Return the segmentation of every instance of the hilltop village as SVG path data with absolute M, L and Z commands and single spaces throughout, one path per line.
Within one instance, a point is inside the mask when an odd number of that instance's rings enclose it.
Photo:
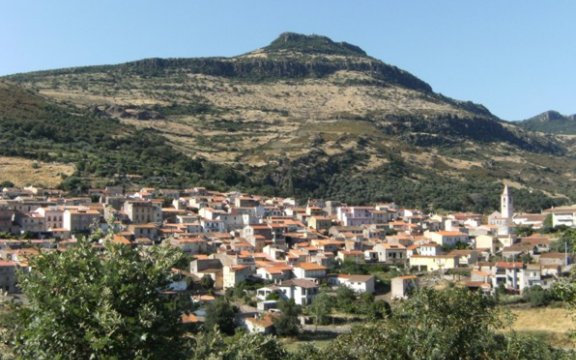
M 189 291 L 199 283 L 210 285 L 190 293 L 194 302 L 200 304 L 209 302 L 228 291 L 250 284 L 253 294 L 241 309 L 241 323 L 251 332 L 271 332 L 274 323 L 265 315 L 277 308 L 278 299 L 293 299 L 297 305 L 311 305 L 321 288 L 335 289 L 346 286 L 357 294 L 370 294 L 386 301 L 405 298 L 415 286 L 433 286 L 446 279 L 490 295 L 499 291 L 519 295 L 535 284 L 546 289 L 570 271 L 573 259 L 570 253 L 553 251 L 554 238 L 540 234 L 519 236 L 517 228 L 540 230 L 548 220 L 552 227 L 560 225 L 571 227 L 576 224 L 576 207 L 559 207 L 532 214 L 516 214 L 508 187 L 504 186 L 501 196 L 501 210 L 488 215 L 464 213 L 427 214 L 417 209 L 402 208 L 393 203 L 353 206 L 329 200 L 309 200 L 302 204 L 291 198 L 271 198 L 232 191 L 224 193 L 198 188 L 175 190 L 145 188 L 129 194 L 121 187 L 94 188 L 84 197 L 69 197 L 59 190 L 28 188 L 3 188 L 0 197 L 0 286 L 5 294 L 18 294 L 17 269 L 30 272 L 29 260 L 42 252 L 65 251 L 84 236 L 95 239 L 94 247 L 102 246 L 102 240 L 136 247 L 169 246 L 178 248 L 188 255 L 189 265 L 178 271 L 181 276 L 170 287 L 175 292 Z M 183 317 L 183 321 L 196 323 L 203 321 L 203 313 L 197 312 Z M 386 278 L 361 269 L 378 266 L 387 271 Z

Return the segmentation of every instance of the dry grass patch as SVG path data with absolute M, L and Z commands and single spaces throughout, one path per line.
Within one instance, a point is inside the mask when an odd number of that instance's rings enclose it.
M 47 187 L 55 187 L 59 185 L 62 180 L 61 174 L 70 175 L 74 172 L 74 166 L 68 164 L 56 163 L 49 163 L 14 157 L 0 157 L 0 181 L 10 181 L 17 186 L 40 185 Z
M 567 348 L 576 348 L 576 342 L 569 337 L 570 332 L 576 329 L 576 323 L 573 317 L 573 313 L 570 309 L 546 307 L 547 308 L 533 308 L 511 309 L 512 314 L 516 317 L 511 326 L 511 330 L 524 334 L 535 336 L 541 338 L 552 345 Z
M 572 329 L 576 328 L 576 322 L 573 320 L 571 311 L 564 308 L 553 308 L 548 307 L 544 308 L 511 309 L 511 311 L 516 317 L 516 318 L 511 327 L 513 330 L 544 331 L 556 333 L 567 333 Z

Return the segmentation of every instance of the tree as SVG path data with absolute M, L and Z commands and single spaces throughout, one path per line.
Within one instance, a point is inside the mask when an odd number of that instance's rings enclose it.
M 520 237 L 524 237 L 531 236 L 534 232 L 534 228 L 533 230 L 532 226 L 517 226 L 515 230 L 516 235 Z
M 77 246 L 64 252 L 47 252 L 30 260 L 32 271 L 20 276 L 20 286 L 29 303 L 15 310 L 20 320 L 14 324 L 12 335 L 15 353 L 24 358 L 54 358 L 63 359 L 94 358 L 139 358 L 143 359 L 160 358 L 170 359 L 181 357 L 186 348 L 182 334 L 183 329 L 180 323 L 182 304 L 178 299 L 164 291 L 168 289 L 173 276 L 170 270 L 179 260 L 182 253 L 172 248 L 160 247 L 137 250 L 127 246 L 106 243 L 103 251 L 99 251 L 86 240 L 79 240 Z
M 548 214 L 545 218 L 543 222 L 543 226 L 542 231 L 544 233 L 549 233 L 553 231 L 553 218 L 552 214 Z
M 356 295 L 354 291 L 346 286 L 340 286 L 336 292 L 336 306 L 338 310 L 348 313 L 354 313 L 357 309 L 354 305 L 356 299 Z
M 214 360 L 218 359 L 229 360 L 256 360 L 283 359 L 287 358 L 288 354 L 286 350 L 278 340 L 272 336 L 267 336 L 260 334 L 253 334 L 239 333 L 231 338 L 225 338 L 218 330 L 207 333 L 199 333 L 194 337 L 193 356 L 189 359 L 194 360 Z M 296 357 L 295 359 L 305 359 L 305 357 Z
M 341 335 L 328 347 L 313 357 L 317 359 L 351 360 L 412 359 L 573 359 L 573 353 L 553 349 L 538 339 L 500 334 L 495 331 L 503 326 L 502 316 L 492 300 L 480 294 L 459 288 L 450 288 L 445 290 L 421 289 L 405 302 L 400 303 L 394 314 L 385 321 L 373 322 L 363 326 L 354 327 L 350 333 Z
M 206 312 L 205 327 L 211 331 L 216 329 L 227 335 L 234 335 L 236 327 L 235 318 L 238 309 L 231 304 L 229 302 L 225 297 L 220 297 L 208 305 Z
M 214 286 L 214 281 L 211 276 L 207 275 L 205 275 L 201 278 L 200 282 L 200 286 L 205 290 L 208 290 L 213 288 Z
M 296 305 L 293 299 L 287 301 L 281 300 L 279 303 L 279 308 L 282 312 L 281 315 L 273 320 L 277 335 L 282 336 L 295 336 L 299 334 L 300 328 L 300 323 L 298 317 L 301 312 L 300 306 Z
M 366 314 L 370 320 L 375 321 L 387 318 L 391 316 L 392 312 L 390 304 L 384 300 L 377 300 L 370 304 L 367 309 Z
M 529 289 L 524 290 L 523 297 L 525 301 L 529 302 L 532 307 L 538 307 L 545 306 L 549 304 L 551 300 L 551 296 L 548 291 L 540 286 L 536 285 L 528 288 Z
M 315 319 L 315 332 L 319 324 L 326 324 L 328 316 L 331 312 L 333 307 L 334 302 L 334 298 L 325 292 L 320 292 L 314 299 L 310 307 L 310 311 L 313 315 Z
M 0 188 L 11 188 L 15 186 L 13 182 L 6 180 L 1 182 L 0 183 Z

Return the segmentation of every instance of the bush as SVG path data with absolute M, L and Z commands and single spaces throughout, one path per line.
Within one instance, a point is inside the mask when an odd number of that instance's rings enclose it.
M 550 302 L 552 297 L 549 291 L 541 287 L 536 285 L 524 290 L 523 299 L 527 302 L 533 307 L 540 307 L 548 305 Z

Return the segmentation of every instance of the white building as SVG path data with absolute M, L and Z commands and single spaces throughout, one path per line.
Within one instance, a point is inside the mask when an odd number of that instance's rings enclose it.
M 331 281 L 336 285 L 341 286 L 345 286 L 351 289 L 357 293 L 374 293 L 375 289 L 375 277 L 372 275 L 352 275 L 340 274 Z

